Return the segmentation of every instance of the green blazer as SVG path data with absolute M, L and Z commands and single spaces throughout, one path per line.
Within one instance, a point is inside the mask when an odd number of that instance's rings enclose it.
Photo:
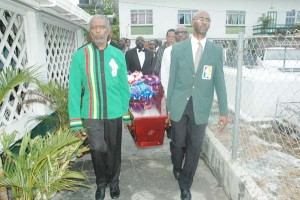
M 180 121 L 190 96 L 193 100 L 193 107 L 196 124 L 206 124 L 211 110 L 214 94 L 214 88 L 217 95 L 219 107 L 220 115 L 228 115 L 227 98 L 223 67 L 223 48 L 207 40 L 196 74 L 195 72 L 192 52 L 191 39 L 189 39 L 182 42 L 174 44 L 172 48 L 171 57 L 170 76 L 168 85 L 167 100 L 167 105 L 170 115 L 171 120 L 176 121 Z

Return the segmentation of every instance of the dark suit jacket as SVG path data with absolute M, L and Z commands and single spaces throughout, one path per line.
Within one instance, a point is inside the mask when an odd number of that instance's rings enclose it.
M 135 46 L 135 48 L 128 50 L 125 55 L 127 67 L 127 71 L 128 70 L 132 72 L 137 71 L 143 71 L 141 72 L 145 75 L 152 74 L 154 65 L 153 52 L 148 49 L 145 48 L 145 60 L 142 68 L 140 65 L 140 64 L 137 52 L 137 48 Z
M 110 41 L 110 45 L 111 45 L 119 49 L 120 49 L 119 45 L 115 42 L 112 40 Z
M 192 52 L 191 39 L 188 39 L 182 42 L 174 44 L 172 48 L 171 57 L 170 75 L 167 96 L 167 106 L 170 113 L 171 120 L 178 122 L 180 120 L 190 97 L 192 97 L 195 120 L 196 124 L 206 124 L 211 110 L 214 94 L 214 88 L 217 94 L 220 113 L 220 115 L 228 115 L 227 98 L 223 68 L 223 56 L 222 47 L 207 40 L 196 74 L 195 71 Z

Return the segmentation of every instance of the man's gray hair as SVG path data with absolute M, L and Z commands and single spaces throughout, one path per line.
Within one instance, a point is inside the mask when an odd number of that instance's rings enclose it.
M 176 29 L 176 31 L 179 29 L 184 29 L 182 30 L 187 31 L 187 27 L 185 25 L 181 24 L 179 24 Z
M 110 30 L 111 28 L 111 26 L 109 20 L 103 15 L 94 15 L 90 20 L 88 24 L 88 27 L 90 31 L 91 29 L 91 24 L 93 21 L 93 20 L 97 19 L 101 19 L 105 20 L 106 24 L 106 25 Z

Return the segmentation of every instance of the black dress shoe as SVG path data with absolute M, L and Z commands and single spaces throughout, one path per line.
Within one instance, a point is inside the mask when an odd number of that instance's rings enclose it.
M 176 170 L 174 167 L 173 169 L 173 173 L 176 180 L 178 180 L 179 176 L 181 170 Z
M 110 195 L 112 199 L 117 199 L 118 198 L 120 194 L 120 190 L 118 186 L 116 187 L 111 187 L 110 190 Z
M 190 191 L 185 189 L 181 189 L 181 200 L 191 200 L 191 195 Z
M 105 196 L 105 188 L 98 187 L 96 191 L 95 198 L 97 200 L 104 200 Z

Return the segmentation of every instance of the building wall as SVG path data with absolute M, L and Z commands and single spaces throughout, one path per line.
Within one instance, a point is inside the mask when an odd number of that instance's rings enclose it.
M 177 24 L 177 18 L 178 10 L 182 10 L 186 9 L 189 10 L 193 9 L 200 10 L 206 10 L 210 13 L 212 21 L 210 29 L 208 33 L 208 37 L 213 38 L 237 38 L 237 34 L 226 34 L 226 10 L 241 10 L 246 11 L 245 28 L 245 36 L 250 36 L 254 33 L 252 32 L 253 25 L 258 25 L 258 18 L 269 11 L 277 11 L 277 24 L 285 24 L 285 20 L 286 12 L 295 9 L 300 8 L 300 0 L 288 0 L 284 1 L 280 0 L 233 0 L 229 1 L 215 0 L 206 1 L 202 0 L 187 0 L 183 1 L 179 0 L 150 0 L 146 1 L 134 0 L 127 0 L 126 2 L 120 1 L 119 2 L 120 32 L 120 37 L 126 37 L 134 40 L 138 35 L 131 35 L 132 28 L 130 11 L 136 9 L 153 9 L 153 34 L 143 35 L 145 39 L 155 38 L 164 39 L 166 31 L 170 28 L 176 28 Z

